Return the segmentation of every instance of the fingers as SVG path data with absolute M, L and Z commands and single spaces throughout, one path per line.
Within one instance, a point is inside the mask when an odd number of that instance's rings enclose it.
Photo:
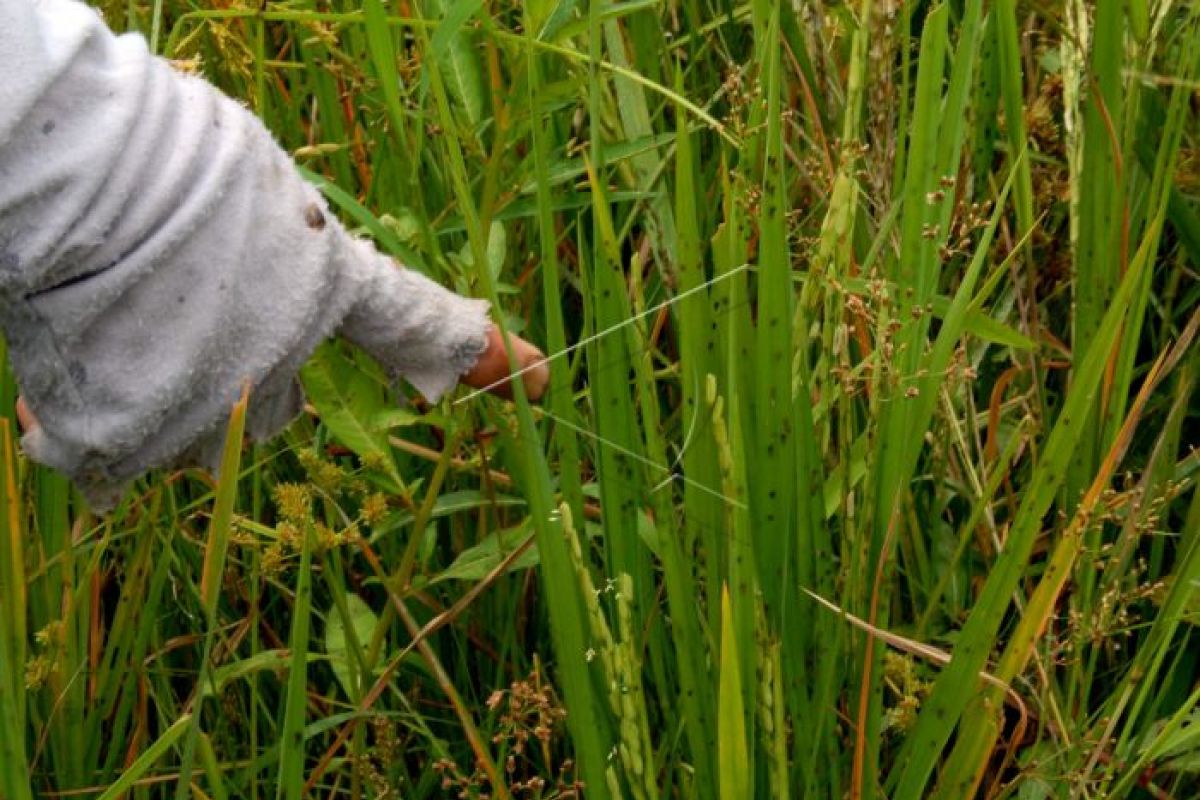
M 491 393 L 510 400 L 512 393 L 508 355 L 499 330 L 494 326 L 489 329 L 487 347 L 474 367 L 463 378 L 464 383 L 474 388 L 485 389 Z M 531 401 L 536 401 L 544 395 L 549 379 L 549 368 L 544 362 L 545 356 L 537 347 L 516 335 L 510 335 L 509 340 L 511 344 L 514 358 L 527 396 Z
M 36 418 L 29 409 L 23 397 L 19 396 L 16 403 L 16 413 L 19 426 L 26 433 L 32 432 L 39 424 Z

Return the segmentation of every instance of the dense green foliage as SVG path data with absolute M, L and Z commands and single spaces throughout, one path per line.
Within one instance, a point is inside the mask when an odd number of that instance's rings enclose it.
M 221 482 L 198 473 L 149 475 L 103 520 L 89 514 L 61 478 L 22 459 L 10 423 L 0 437 L 0 797 L 501 797 L 740 798 L 1194 797 L 1200 794 L 1200 409 L 1196 387 L 1200 317 L 1200 5 L 1174 0 L 873 2 L 630 0 L 224 2 L 102 2 L 113 28 L 137 28 L 182 69 L 198 70 L 257 112 L 349 223 L 415 269 L 492 302 L 500 322 L 558 354 L 544 406 L 486 398 L 408 405 L 361 353 L 326 345 L 303 371 L 313 409 L 276 441 L 241 451 L 243 404 L 233 411 Z M 0 399 L 9 410 L 17 388 L 5 379 Z

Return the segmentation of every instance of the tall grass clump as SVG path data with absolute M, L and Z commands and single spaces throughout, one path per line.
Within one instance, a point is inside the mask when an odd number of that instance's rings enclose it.
M 875 798 L 1185 798 L 1200 795 L 1200 428 L 1195 337 L 1200 326 L 1200 6 L 1168 0 L 1047 4 L 666 0 L 197 3 L 98 2 L 114 28 L 141 30 L 180 69 L 200 72 L 257 112 L 351 227 L 406 264 L 463 293 L 489 298 L 500 326 L 542 343 L 551 356 L 551 389 L 542 406 L 460 395 L 433 407 L 387 381 L 360 352 L 326 344 L 302 371 L 311 408 L 276 441 L 241 451 L 244 400 L 232 412 L 222 476 L 158 473 L 141 480 L 110 516 L 93 517 L 61 477 L 24 460 L 10 419 L 0 431 L 0 798 L 117 797 Z M 0 396 L 9 410 L 17 388 L 6 378 Z

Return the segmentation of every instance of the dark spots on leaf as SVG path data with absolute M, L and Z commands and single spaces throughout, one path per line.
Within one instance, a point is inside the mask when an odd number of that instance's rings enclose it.
M 316 203 L 311 203 L 306 208 L 304 214 L 305 222 L 308 227 L 319 232 L 325 228 L 326 222 L 324 214 Z
M 43 135 L 50 135 L 55 129 L 57 123 L 53 120 L 47 120 L 41 128 Z

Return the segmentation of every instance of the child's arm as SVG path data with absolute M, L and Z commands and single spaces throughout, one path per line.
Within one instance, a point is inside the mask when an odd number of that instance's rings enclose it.
M 229 409 L 247 380 L 251 385 L 250 433 L 260 438 L 278 431 L 301 407 L 295 372 L 321 339 L 336 332 L 344 335 L 434 399 L 468 373 L 507 374 L 484 302 L 460 297 L 379 254 L 370 244 L 350 237 L 254 116 L 201 80 L 179 74 L 149 54 L 140 36 L 113 36 L 93 11 L 71 0 L 0 0 L 0 195 L 0 315 L 14 368 L 36 425 L 23 439 L 29 456 L 63 470 L 101 506 L 127 481 L 151 466 L 215 462 Z M 537 351 L 521 341 L 517 357 L 529 361 Z M 545 371 L 525 383 L 540 392 Z

